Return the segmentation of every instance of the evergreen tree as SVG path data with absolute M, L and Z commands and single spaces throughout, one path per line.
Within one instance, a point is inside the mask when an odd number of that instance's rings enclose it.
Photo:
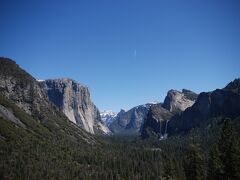
M 218 142 L 210 152 L 209 154 L 208 169 L 208 179 L 213 180 L 217 179 L 220 180 L 236 180 L 240 179 L 240 151 L 239 138 L 239 134 L 235 132 L 234 132 L 231 121 L 230 119 L 225 119 L 221 134 L 221 136 Z
M 184 161 L 184 168 L 186 179 L 187 180 L 203 180 L 205 176 L 205 172 L 204 169 L 205 165 L 204 161 L 204 157 L 201 151 L 199 146 L 194 144 L 191 144 L 189 148 L 185 158 Z
M 164 172 L 163 177 L 165 180 L 170 180 L 174 179 L 175 174 L 176 176 L 175 171 L 172 159 L 166 155 L 164 153 L 163 158 L 164 165 L 163 163 Z
M 221 166 L 223 166 L 220 158 L 220 153 L 217 145 L 214 145 L 212 149 L 211 149 L 209 153 L 208 170 L 207 174 L 208 180 L 221 180 L 222 178 L 223 171 L 223 167 Z
M 240 169 L 239 164 L 240 159 L 239 156 L 240 151 L 239 142 L 239 135 L 234 132 L 231 121 L 230 119 L 225 119 L 224 124 L 222 130 L 221 137 L 218 143 L 218 146 L 220 154 L 220 159 L 222 163 L 223 167 L 222 168 L 223 173 L 222 176 L 223 179 L 230 180 L 240 179 L 239 173 Z

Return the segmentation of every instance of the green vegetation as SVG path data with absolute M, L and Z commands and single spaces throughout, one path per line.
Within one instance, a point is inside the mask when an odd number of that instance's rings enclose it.
M 204 126 L 194 129 L 187 134 L 183 134 L 160 141 L 154 138 L 146 140 L 142 140 L 138 137 L 130 137 L 132 136 L 120 137 L 115 136 L 107 137 L 94 137 L 87 133 L 76 129 L 76 127 L 67 123 L 62 119 L 57 120 L 51 119 L 42 123 L 34 119 L 5 98 L 0 95 L 0 104 L 11 110 L 25 125 L 26 129 L 19 127 L 15 124 L 1 117 L 0 118 L 0 179 L 132 179 L 158 179 L 162 180 L 207 179 L 228 179 L 230 180 L 239 179 L 240 166 L 239 165 L 240 160 L 239 131 L 239 118 L 230 123 L 230 120 L 212 119 L 208 127 Z M 221 132 L 222 123 L 223 127 Z
M 201 180 L 205 179 L 205 169 L 204 157 L 203 153 L 201 151 L 200 147 L 197 145 L 191 144 L 187 152 L 186 156 L 184 160 L 184 168 L 186 179 L 187 180 Z
M 208 179 L 215 179 L 224 180 L 226 179 L 231 180 L 240 179 L 240 145 L 239 136 L 233 129 L 230 119 L 226 119 L 222 130 L 221 136 L 218 142 L 214 145 L 209 154 L 208 175 Z

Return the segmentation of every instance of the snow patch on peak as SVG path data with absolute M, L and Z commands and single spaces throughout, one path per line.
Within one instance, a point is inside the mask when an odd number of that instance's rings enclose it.
M 114 117 L 115 115 L 116 117 L 116 113 L 110 110 L 105 110 L 101 112 L 100 113 L 101 117 L 110 116 Z
M 144 107 L 149 109 L 151 105 L 159 104 L 161 102 L 155 101 L 151 101 L 153 102 L 149 102 L 145 104 L 139 105 L 133 108 L 139 108 Z
M 146 103 L 147 104 L 159 104 L 161 102 L 157 101 L 154 101 Z
M 116 113 L 110 110 L 105 110 L 100 113 L 100 114 L 102 122 L 107 126 L 109 126 L 115 119 L 117 115 Z

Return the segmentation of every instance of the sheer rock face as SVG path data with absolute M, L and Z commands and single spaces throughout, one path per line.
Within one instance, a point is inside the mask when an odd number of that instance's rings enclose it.
M 191 107 L 194 103 L 195 102 L 194 97 L 190 98 L 189 95 L 191 92 L 192 91 L 184 90 L 182 92 L 175 90 L 169 90 L 162 106 L 166 109 L 170 111 L 171 112 L 179 112 L 183 111 L 189 107 Z M 194 94 L 193 92 L 192 94 Z
M 73 80 L 66 78 L 62 78 L 64 79 L 59 79 L 42 81 L 41 84 L 47 93 L 49 98 L 69 119 L 71 121 L 84 129 L 90 133 L 95 134 L 95 133 L 106 134 L 110 132 L 108 128 L 102 123 L 99 111 L 90 99 L 90 95 L 89 91 L 87 87 L 80 84 Z

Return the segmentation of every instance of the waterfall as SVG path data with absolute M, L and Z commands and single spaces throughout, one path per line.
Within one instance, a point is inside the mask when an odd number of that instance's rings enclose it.
M 161 129 L 161 121 L 159 121 L 160 126 L 158 127 L 160 128 L 159 130 L 160 138 L 162 136 Z
M 160 125 L 159 134 L 159 138 L 160 140 L 164 138 L 161 130 L 161 120 L 159 120 Z
M 159 121 L 155 116 L 151 117 L 158 122 L 159 122 L 159 140 L 162 140 L 167 138 L 167 129 L 168 121 L 166 121 L 165 128 L 165 130 L 163 130 L 164 132 L 162 135 L 162 129 L 161 131 L 162 127 L 161 129 L 162 124 L 160 119 Z
M 166 122 L 165 129 L 164 137 L 166 140 L 168 133 L 167 135 L 167 131 L 168 119 Z

